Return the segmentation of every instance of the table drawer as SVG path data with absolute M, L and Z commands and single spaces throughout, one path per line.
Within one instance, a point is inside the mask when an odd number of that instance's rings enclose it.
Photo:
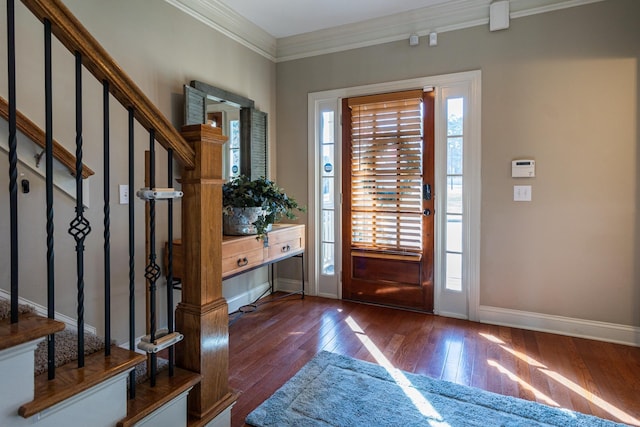
M 264 259 L 264 248 L 256 249 L 235 254 L 232 256 L 222 259 L 222 273 L 223 277 L 254 267 L 263 263 Z
M 256 250 L 261 249 L 265 246 L 263 241 L 255 238 L 255 236 L 247 236 L 243 238 L 239 238 L 235 235 L 233 239 L 225 236 L 222 243 L 222 250 L 223 258 L 227 257 L 231 257 L 242 253 Z
M 290 255 L 292 253 L 299 252 L 302 247 L 302 241 L 301 236 L 293 239 L 274 243 L 270 242 L 268 249 L 267 257 L 270 261 L 273 260 Z
M 304 232 L 304 228 L 299 226 L 293 226 L 295 227 L 279 228 L 274 228 L 274 231 L 268 234 L 268 244 L 275 247 L 279 246 L 283 243 L 286 243 L 292 240 L 299 240 L 303 238 Z

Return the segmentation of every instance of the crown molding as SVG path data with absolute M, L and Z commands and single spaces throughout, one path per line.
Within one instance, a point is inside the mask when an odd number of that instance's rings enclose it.
M 402 40 L 407 40 L 411 34 L 426 35 L 431 32 L 439 33 L 489 24 L 489 6 L 492 0 L 454 0 L 421 9 L 405 12 L 352 24 L 276 39 L 254 24 L 238 14 L 219 0 L 164 0 L 170 4 L 252 50 L 275 62 L 282 62 Z M 511 19 L 599 2 L 606 0 L 510 0 L 510 15 Z
M 218 0 L 164 0 L 168 3 L 208 26 L 218 31 L 224 35 L 272 61 L 276 61 L 276 38 L 272 36 Z
M 408 40 L 412 33 L 423 37 L 431 32 L 439 33 L 489 24 L 489 6 L 492 0 L 454 0 L 421 9 L 322 30 L 277 39 L 277 62 L 281 62 L 364 47 L 401 40 Z M 510 18 L 516 18 L 598 2 L 606 0 L 510 0 Z

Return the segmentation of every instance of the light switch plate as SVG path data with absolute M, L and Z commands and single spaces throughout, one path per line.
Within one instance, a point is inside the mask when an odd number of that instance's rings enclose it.
M 514 188 L 514 192 L 513 197 L 514 201 L 531 201 L 532 199 L 532 189 L 530 185 L 516 185 L 512 188 Z
M 120 184 L 122 185 L 119 185 L 119 202 L 121 205 L 125 205 L 129 203 L 129 190 L 128 185 L 124 184 Z

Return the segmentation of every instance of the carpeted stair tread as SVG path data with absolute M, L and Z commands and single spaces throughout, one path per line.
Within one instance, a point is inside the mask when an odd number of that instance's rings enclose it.
M 76 331 L 67 329 L 55 334 L 55 366 L 58 367 L 71 362 L 77 360 L 77 340 L 78 336 Z M 39 375 L 47 371 L 48 367 L 47 360 L 48 359 L 47 340 L 39 343 L 35 352 L 35 356 L 34 367 L 35 375 Z M 85 332 L 84 337 L 84 352 L 85 356 L 89 355 L 104 349 L 104 340 L 94 334 Z
M 57 368 L 66 364 L 73 364 L 77 359 L 77 340 L 78 336 L 76 331 L 70 329 L 66 329 L 55 334 L 55 366 Z M 48 356 L 47 341 L 40 342 L 35 351 L 34 369 L 36 377 L 48 371 L 47 360 Z M 91 333 L 85 332 L 84 337 L 84 351 L 85 357 L 94 353 L 104 350 L 104 339 Z M 136 376 L 136 385 L 149 380 L 146 359 L 135 366 Z M 167 369 L 168 365 L 168 360 L 161 358 L 157 358 L 157 373 Z
M 7 319 L 10 317 L 11 311 L 11 305 L 9 300 L 5 299 L 0 299 L 0 320 Z M 24 304 L 18 304 L 18 311 L 19 315 L 24 314 L 35 313 L 35 308 L 31 306 Z

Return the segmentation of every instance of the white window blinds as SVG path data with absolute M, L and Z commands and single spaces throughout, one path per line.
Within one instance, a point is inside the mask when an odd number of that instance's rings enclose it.
M 352 248 L 404 252 L 422 252 L 422 201 L 423 145 L 422 90 L 415 90 L 348 99 L 348 104 L 351 111 L 351 196 Z

